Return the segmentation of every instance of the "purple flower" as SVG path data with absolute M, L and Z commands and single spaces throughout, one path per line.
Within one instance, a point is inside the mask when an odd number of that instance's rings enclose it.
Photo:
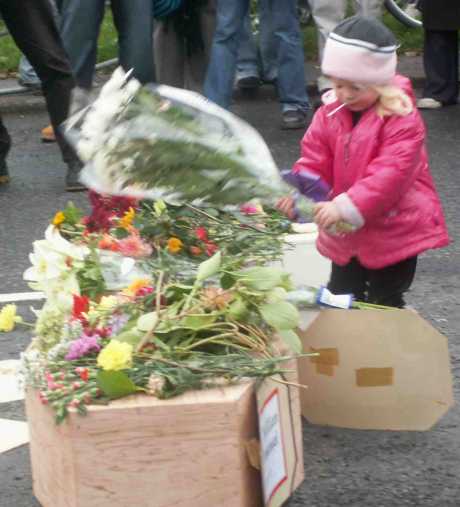
M 111 331 L 111 334 L 114 335 L 118 334 L 121 329 L 126 325 L 129 319 L 128 315 L 124 314 L 114 314 L 109 317 L 108 322 L 107 324 Z
M 99 337 L 93 335 L 89 336 L 84 333 L 79 339 L 75 340 L 70 343 L 68 351 L 65 357 L 66 360 L 73 360 L 78 359 L 92 352 L 96 352 L 100 350 L 101 346 L 99 343 Z

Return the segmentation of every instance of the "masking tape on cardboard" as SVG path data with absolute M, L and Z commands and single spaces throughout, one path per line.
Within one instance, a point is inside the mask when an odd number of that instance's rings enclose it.
M 244 442 L 248 459 L 251 466 L 256 469 L 260 471 L 261 469 L 261 453 L 260 442 L 256 438 L 252 438 L 252 439 Z
M 383 368 L 361 368 L 356 370 L 356 383 L 358 387 L 371 387 L 386 386 L 393 385 L 394 379 L 394 369 L 389 367 Z
M 339 356 L 337 348 L 320 348 L 316 349 L 310 346 L 310 351 L 319 355 L 311 356 L 310 361 L 313 363 L 333 366 L 337 366 L 339 363 Z
M 316 368 L 316 373 L 321 375 L 334 376 L 334 367 L 339 364 L 339 354 L 337 348 L 322 348 L 316 349 L 310 346 L 310 351 L 319 355 L 317 355 L 310 357 L 310 361 L 315 364 Z

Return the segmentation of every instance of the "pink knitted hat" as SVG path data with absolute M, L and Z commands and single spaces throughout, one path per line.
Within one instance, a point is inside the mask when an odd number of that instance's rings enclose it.
M 359 16 L 354 16 L 344 20 L 330 33 L 325 46 L 322 64 L 322 74 L 331 77 L 364 84 L 388 84 L 396 74 L 397 56 L 396 51 L 398 47 L 394 36 L 390 30 L 377 19 Z

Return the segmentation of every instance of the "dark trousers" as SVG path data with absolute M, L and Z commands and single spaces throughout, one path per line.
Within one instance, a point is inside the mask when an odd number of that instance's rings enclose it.
M 74 86 L 74 81 L 67 57 L 62 44 L 58 30 L 54 22 L 49 0 L 0 0 L 0 12 L 7 27 L 16 44 L 32 65 L 40 79 L 49 114 L 64 161 L 67 163 L 76 161 L 76 155 L 61 133 L 59 126 L 67 117 L 69 107 L 71 90 Z M 1 146 L 7 138 L 7 133 L 2 123 L 0 130 L 0 157 L 5 152 Z
M 347 265 L 342 266 L 332 263 L 331 277 L 328 286 L 329 290 L 335 294 L 353 294 L 356 300 L 377 304 L 401 308 L 405 305 L 403 295 L 409 288 L 413 281 L 415 273 L 417 261 L 417 255 L 403 261 L 386 267 L 381 269 L 370 269 L 363 267 L 355 257 Z
M 458 31 L 441 31 L 425 30 L 424 35 L 424 65 L 426 78 L 423 96 L 433 98 L 445 104 L 453 104 L 457 103 L 459 90 L 458 35 Z

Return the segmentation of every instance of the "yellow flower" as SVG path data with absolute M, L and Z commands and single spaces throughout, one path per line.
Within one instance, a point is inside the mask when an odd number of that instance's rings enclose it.
M 182 249 L 183 245 L 182 241 L 178 238 L 172 237 L 168 239 L 167 244 L 168 251 L 173 254 L 178 253 Z
M 125 295 L 132 296 L 134 296 L 141 289 L 145 287 L 150 287 L 152 283 L 150 279 L 146 278 L 142 279 L 136 279 L 126 288 L 121 292 Z
M 128 211 L 124 213 L 123 217 L 120 219 L 119 224 L 122 228 L 128 229 L 131 225 L 136 213 L 134 209 L 135 208 L 130 207 Z
M 65 216 L 63 212 L 62 211 L 58 211 L 55 215 L 52 221 L 52 224 L 57 227 L 65 221 Z
M 15 322 L 19 322 L 20 318 L 16 316 L 16 311 L 17 307 L 13 304 L 6 304 L 0 312 L 0 331 L 9 332 L 13 330 L 15 326 Z
M 132 355 L 133 347 L 131 344 L 113 339 L 100 351 L 97 360 L 98 366 L 105 370 L 122 370 L 130 367 L 132 363 Z

